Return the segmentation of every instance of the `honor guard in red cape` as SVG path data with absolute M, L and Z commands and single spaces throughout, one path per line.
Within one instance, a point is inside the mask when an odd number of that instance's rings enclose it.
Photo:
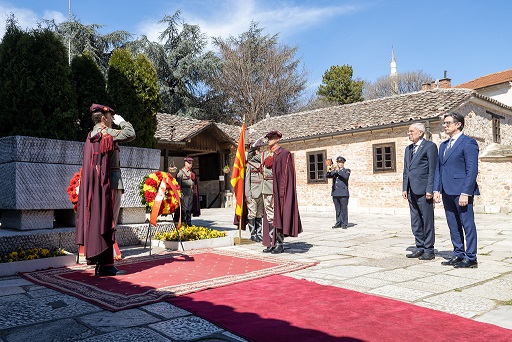
M 282 137 L 282 133 L 276 130 L 267 133 L 265 137 L 268 141 L 268 146 L 269 150 L 262 153 L 262 168 L 264 180 L 263 190 L 265 207 L 265 214 L 266 218 L 263 228 L 263 243 L 266 247 L 263 252 L 277 254 L 284 252 L 284 240 L 285 236 L 290 236 L 295 237 L 302 232 L 302 226 L 299 213 L 296 189 L 296 176 L 293 157 L 291 153 L 279 145 L 279 141 Z M 268 185 L 272 181 L 272 195 L 266 194 Z M 271 173 L 271 179 L 268 179 Z
M 82 172 L 76 218 L 76 243 L 83 246 L 87 264 L 96 265 L 95 276 L 112 276 L 124 274 L 127 271 L 119 270 L 114 266 L 114 253 L 115 233 L 120 207 L 121 197 L 124 190 L 121 174 L 118 143 L 132 141 L 136 136 L 133 126 L 119 115 L 110 107 L 94 103 L 90 108 L 91 116 L 94 126 L 87 136 L 84 146 Z M 113 123 L 120 127 L 120 129 L 112 129 Z

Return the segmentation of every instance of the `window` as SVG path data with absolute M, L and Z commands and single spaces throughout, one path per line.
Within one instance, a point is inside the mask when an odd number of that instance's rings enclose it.
M 372 146 L 373 150 L 373 167 L 374 173 L 391 172 L 396 172 L 396 162 L 395 143 L 387 143 L 385 144 L 375 144 Z
M 307 158 L 308 175 L 307 182 L 310 183 L 327 183 L 327 180 L 325 176 L 326 171 L 325 169 L 326 151 L 325 150 L 321 151 L 308 152 L 306 156 Z
M 504 117 L 493 113 L 489 111 L 486 113 L 491 115 L 492 127 L 493 143 L 501 143 L 501 126 L 500 128 L 501 119 L 504 119 Z

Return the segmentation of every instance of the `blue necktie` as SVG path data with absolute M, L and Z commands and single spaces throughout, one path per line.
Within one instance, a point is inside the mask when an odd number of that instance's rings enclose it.
M 448 144 L 444 152 L 443 157 L 445 159 L 446 159 L 447 153 L 451 148 L 452 147 L 453 139 L 454 138 L 450 138 L 448 142 Z

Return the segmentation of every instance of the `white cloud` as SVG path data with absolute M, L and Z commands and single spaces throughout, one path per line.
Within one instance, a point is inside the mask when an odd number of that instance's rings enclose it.
M 272 1 L 267 3 L 255 0 L 240 1 L 236 0 L 216 2 L 216 6 L 198 12 L 196 3 L 194 8 L 187 8 L 187 2 L 182 2 L 181 19 L 190 24 L 199 25 L 201 31 L 211 37 L 219 37 L 226 38 L 230 36 L 236 36 L 248 30 L 251 22 L 257 22 L 260 28 L 265 28 L 264 33 L 269 34 L 279 33 L 281 38 L 295 34 L 315 25 L 321 25 L 325 22 L 337 17 L 355 12 L 358 8 L 351 6 L 336 6 L 322 7 L 291 5 Z M 137 33 L 146 35 L 151 40 L 155 40 L 166 26 L 148 21 L 139 24 Z M 208 13 L 203 15 L 196 13 Z
M 5 34 L 6 22 L 12 13 L 15 17 L 19 26 L 23 29 L 31 28 L 35 27 L 39 19 L 35 12 L 29 10 L 8 5 L 0 4 L 0 39 Z

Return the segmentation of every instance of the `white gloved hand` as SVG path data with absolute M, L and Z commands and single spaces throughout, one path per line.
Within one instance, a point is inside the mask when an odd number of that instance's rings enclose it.
M 124 119 L 124 118 L 117 114 L 114 114 L 113 119 L 113 123 L 119 126 L 120 123 L 127 120 Z
M 251 145 L 253 148 L 262 146 L 262 142 L 264 138 L 262 137 L 258 139 Z

